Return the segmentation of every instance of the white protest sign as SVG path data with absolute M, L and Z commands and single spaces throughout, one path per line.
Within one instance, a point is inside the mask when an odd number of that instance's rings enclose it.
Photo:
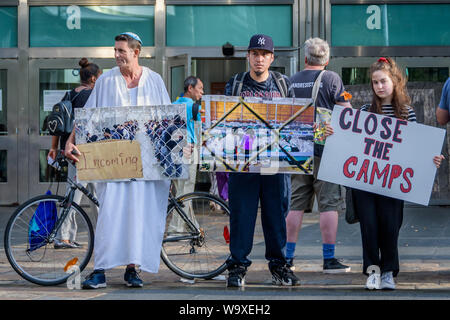
M 433 162 L 433 157 L 441 154 L 446 130 L 416 123 L 335 105 L 332 115 L 331 124 L 335 133 L 328 137 L 325 146 L 318 175 L 318 179 L 370 192 L 424 205 L 428 205 L 436 172 L 436 168 Z
M 43 93 L 43 107 L 44 111 L 49 112 L 47 111 L 52 111 L 54 105 L 62 100 L 66 92 L 71 91 L 69 90 L 44 90 Z

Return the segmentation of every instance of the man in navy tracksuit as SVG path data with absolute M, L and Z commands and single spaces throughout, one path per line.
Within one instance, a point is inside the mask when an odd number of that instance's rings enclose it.
M 227 262 L 229 273 L 227 283 L 227 287 L 243 287 L 246 272 L 251 263 L 248 256 L 252 250 L 254 231 L 257 215 L 259 199 L 261 203 L 261 219 L 266 247 L 265 257 L 269 262 L 269 268 L 272 274 L 272 280 L 273 284 L 292 285 L 299 285 L 299 280 L 286 265 L 284 250 L 286 243 L 286 227 L 284 215 L 286 208 L 286 190 L 285 175 L 281 174 L 267 175 L 256 173 L 231 173 L 229 179 L 229 203 L 231 212 L 230 217 L 230 249 L 231 255 Z M 266 35 L 256 34 L 250 40 L 247 56 L 251 71 L 231 77 L 225 88 L 225 96 L 239 95 L 243 97 L 260 97 L 269 98 L 286 96 L 292 97 L 293 93 L 286 88 L 290 87 L 288 78 L 277 73 L 268 70 L 274 59 L 274 50 L 272 38 Z M 284 82 L 284 86 L 279 84 Z

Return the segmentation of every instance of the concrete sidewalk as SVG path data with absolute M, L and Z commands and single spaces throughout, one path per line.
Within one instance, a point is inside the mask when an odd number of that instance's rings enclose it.
M 336 256 L 352 267 L 351 272 L 345 274 L 329 275 L 322 274 L 322 245 L 317 213 L 305 214 L 303 227 L 298 240 L 295 260 L 296 274 L 301 278 L 301 286 L 293 288 L 271 286 L 271 277 L 264 257 L 265 247 L 259 217 L 255 235 L 253 251 L 250 258 L 253 262 L 248 271 L 245 291 L 232 298 L 253 299 L 307 299 L 324 295 L 329 298 L 356 296 L 360 297 L 366 294 L 363 289 L 366 277 L 362 273 L 362 251 L 359 224 L 350 225 L 346 223 L 343 216 L 340 217 L 336 251 Z M 403 226 L 400 233 L 399 248 L 401 269 L 396 281 L 398 290 L 392 293 L 383 293 L 382 297 L 400 297 L 408 298 L 431 294 L 431 298 L 450 299 L 450 207 L 416 207 L 410 206 L 405 208 Z M 216 280 L 198 280 L 194 283 L 181 283 L 179 277 L 172 272 L 162 263 L 158 274 L 141 273 L 145 285 L 144 290 L 127 290 L 123 284 L 123 267 L 107 271 L 108 289 L 92 291 L 77 291 L 69 290 L 63 285 L 55 287 L 41 287 L 23 280 L 10 266 L 4 253 L 3 244 L 3 233 L 8 219 L 14 208 L 0 207 L 1 250 L 0 255 L 0 299 L 179 299 L 226 299 L 232 293 L 225 288 L 225 282 Z M 92 271 L 92 261 L 86 270 L 83 275 Z M 375 297 L 382 293 L 374 293 Z

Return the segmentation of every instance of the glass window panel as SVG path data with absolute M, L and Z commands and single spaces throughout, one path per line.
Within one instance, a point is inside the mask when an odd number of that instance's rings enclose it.
M 7 135 L 7 70 L 0 70 L 0 135 Z
M 443 67 L 417 67 L 411 68 L 406 68 L 406 73 L 408 78 L 408 82 L 444 82 L 448 79 L 449 75 L 449 68 Z
M 39 182 L 66 182 L 66 176 L 62 175 L 60 171 L 58 171 L 54 168 L 48 164 L 47 157 L 49 150 L 47 149 L 43 149 L 39 151 Z
M 67 90 L 68 91 L 78 86 L 80 82 L 79 77 L 79 69 L 41 69 L 39 72 L 39 102 L 40 110 L 39 114 L 40 126 L 40 134 L 43 135 L 49 134 L 42 130 L 45 118 L 49 115 L 54 104 L 61 100 Z
M 182 66 L 171 67 L 171 101 L 175 101 L 178 96 L 184 92 L 184 84 L 185 68 L 186 67 Z
M 249 39 L 254 34 L 261 33 L 269 35 L 273 38 L 275 47 L 292 46 L 292 5 L 241 5 L 207 6 L 198 5 L 192 6 L 186 5 L 168 5 L 166 8 L 166 42 L 167 46 L 221 46 L 227 42 L 235 46 L 248 46 Z
M 7 150 L 0 150 L 0 183 L 3 182 L 7 182 Z
M 1 32 L 0 41 L 0 48 L 17 47 L 17 7 L 0 7 L 0 28 Z
M 435 4 L 367 4 L 331 5 L 331 40 L 332 46 L 446 46 L 450 45 L 450 4 Z
M 278 72 L 284 74 L 285 74 L 285 72 L 286 68 L 284 67 L 272 67 L 272 65 L 269 69 L 269 70 Z
M 154 6 L 73 6 L 34 6 L 30 7 L 30 47 L 65 47 L 114 46 L 114 36 L 126 31 L 130 31 L 138 34 L 142 41 L 144 46 L 154 46 Z
M 342 78 L 344 85 L 369 84 L 370 84 L 370 73 L 369 68 L 365 67 L 354 67 L 352 68 L 342 68 Z

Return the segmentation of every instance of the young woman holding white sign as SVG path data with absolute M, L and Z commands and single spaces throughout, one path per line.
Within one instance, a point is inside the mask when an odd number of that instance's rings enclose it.
M 366 284 L 366 289 L 395 289 L 395 278 L 399 271 L 398 238 L 403 218 L 403 200 L 396 199 L 360 190 L 352 189 L 353 201 L 360 223 L 363 251 L 363 271 L 368 277 Z M 410 121 L 416 121 L 414 110 L 409 105 L 411 101 L 406 91 L 406 80 L 393 59 L 382 57 L 372 64 L 370 72 L 373 95 L 372 103 L 362 106 L 360 110 L 384 115 Z M 433 158 L 435 164 L 438 169 L 444 156 L 440 155 Z M 368 269 L 377 270 L 370 273 Z

